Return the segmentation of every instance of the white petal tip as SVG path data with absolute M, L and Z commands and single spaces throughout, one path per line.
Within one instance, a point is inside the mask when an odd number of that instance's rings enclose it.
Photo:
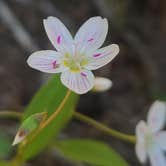
M 30 55 L 27 60 L 27 64 L 31 67 L 32 67 L 32 57 Z
M 34 58 L 33 54 L 29 56 L 27 60 L 27 62 L 28 66 L 34 69 L 36 69 L 35 65 L 34 64 Z
M 114 52 L 115 50 L 116 54 L 118 54 L 120 50 L 119 45 L 115 44 L 110 45 L 113 47 L 114 47 Z
M 44 25 L 48 20 L 49 18 L 50 20 L 50 16 L 48 17 L 44 19 L 43 20 Z
M 68 88 L 72 90 L 74 92 L 81 95 L 81 94 L 85 94 L 86 93 L 92 89 L 94 85 L 94 76 L 92 72 L 87 70 L 83 70 L 83 71 L 76 73 L 72 73 L 74 72 L 68 71 L 62 72 L 61 76 L 61 80 L 64 85 Z
M 75 93 L 81 95 L 85 94 L 90 90 L 84 91 L 77 91 L 70 89 Z
M 103 19 L 108 25 L 108 21 L 107 18 L 103 18 Z
M 150 108 L 148 113 L 147 120 L 149 125 L 153 131 L 157 131 L 161 130 L 164 126 L 166 121 L 166 103 L 158 100 L 154 102 Z
M 56 18 L 52 16 L 48 16 L 47 18 L 43 19 L 45 21 L 49 19 Z
M 43 24 L 45 24 L 46 20 L 47 19 L 43 19 Z
M 69 86 L 68 88 L 75 93 L 79 95 L 83 95 L 89 92 L 93 87 L 93 85 L 87 89 L 71 89 Z M 64 85 L 67 87 L 65 84 Z
M 100 16 L 95 16 L 90 18 L 91 19 L 98 19 L 107 20 L 107 18 Z

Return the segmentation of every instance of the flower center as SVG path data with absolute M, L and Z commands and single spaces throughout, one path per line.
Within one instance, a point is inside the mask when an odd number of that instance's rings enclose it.
M 88 63 L 88 60 L 86 56 L 82 55 L 73 55 L 75 56 L 68 54 L 70 53 L 66 53 L 64 56 L 63 63 L 64 66 L 70 68 L 68 69 L 72 72 L 80 72 L 82 68 L 83 69 Z

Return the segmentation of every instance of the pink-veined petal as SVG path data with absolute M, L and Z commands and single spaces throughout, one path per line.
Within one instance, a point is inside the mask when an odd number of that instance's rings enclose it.
M 58 52 L 49 50 L 45 50 L 43 51 L 39 51 L 35 52 L 29 56 L 29 57 L 27 61 L 28 65 L 33 68 L 43 72 L 50 73 L 58 73 L 64 71 L 65 69 L 61 64 L 60 66 L 61 60 L 61 56 Z
M 148 131 L 148 128 L 145 122 L 143 121 L 141 121 L 137 124 L 136 129 L 136 144 L 135 151 L 136 149 L 136 154 L 138 158 L 141 163 L 145 163 L 147 159 L 147 152 L 145 146 L 145 136 Z
M 84 51 L 95 50 L 101 47 L 101 46 L 104 42 L 108 31 L 108 23 L 106 18 L 104 18 L 104 19 L 99 16 L 95 17 L 93 17 L 89 19 L 81 26 L 76 34 L 75 39 L 74 38 L 76 45 L 77 43 L 77 49 L 81 51 L 81 50 Z
M 59 51 L 63 53 L 68 53 L 72 54 L 73 52 L 73 39 L 70 33 L 63 23 L 57 18 L 55 17 L 50 16 L 52 17 L 49 17 L 43 21 L 45 29 L 49 39 L 55 48 Z
M 156 134 L 156 139 L 157 143 L 162 150 L 166 151 L 166 131 L 161 131 Z
M 165 102 L 157 101 L 155 101 L 150 108 L 150 111 L 149 109 L 147 120 L 149 127 L 151 127 L 152 131 L 154 132 L 158 131 L 164 127 L 166 119 L 166 106 Z
M 89 58 L 88 63 L 86 67 L 89 70 L 95 70 L 109 63 L 119 52 L 119 46 L 115 44 L 113 44 L 108 46 L 107 46 L 103 48 L 96 50 L 92 55 L 87 58 Z
M 150 162 L 152 166 L 166 166 L 166 159 L 164 154 L 162 150 L 161 152 L 161 149 L 157 147 L 155 148 L 151 151 L 149 153 Z
M 94 76 L 92 72 L 87 70 L 84 70 L 80 72 L 76 72 L 66 71 L 61 74 L 61 80 L 64 85 L 73 91 L 78 94 L 82 94 L 87 93 L 91 88 L 92 90 L 92 88 L 94 84 Z

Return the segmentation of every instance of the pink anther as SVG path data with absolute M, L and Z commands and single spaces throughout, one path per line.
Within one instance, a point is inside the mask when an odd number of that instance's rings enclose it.
M 94 54 L 93 57 L 98 57 L 103 54 L 99 53 L 96 53 L 98 54 Z
M 90 42 L 94 40 L 95 39 L 92 38 L 88 39 L 88 42 Z
M 52 64 L 54 69 L 57 67 L 57 64 L 55 60 Z
M 60 44 L 61 42 L 61 38 L 60 34 L 57 38 L 57 43 Z
M 85 73 L 81 72 L 80 74 L 85 77 L 87 76 Z

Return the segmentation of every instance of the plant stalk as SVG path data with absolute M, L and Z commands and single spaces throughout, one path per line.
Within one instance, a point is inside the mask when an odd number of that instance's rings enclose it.
M 107 134 L 122 140 L 130 143 L 134 143 L 135 145 L 136 141 L 136 137 L 133 135 L 124 134 L 124 133 L 118 131 L 108 127 L 101 123 L 96 121 L 93 119 L 82 114 L 78 112 L 75 112 L 74 115 L 75 118 L 80 120 L 88 124 L 101 131 L 102 131 Z

